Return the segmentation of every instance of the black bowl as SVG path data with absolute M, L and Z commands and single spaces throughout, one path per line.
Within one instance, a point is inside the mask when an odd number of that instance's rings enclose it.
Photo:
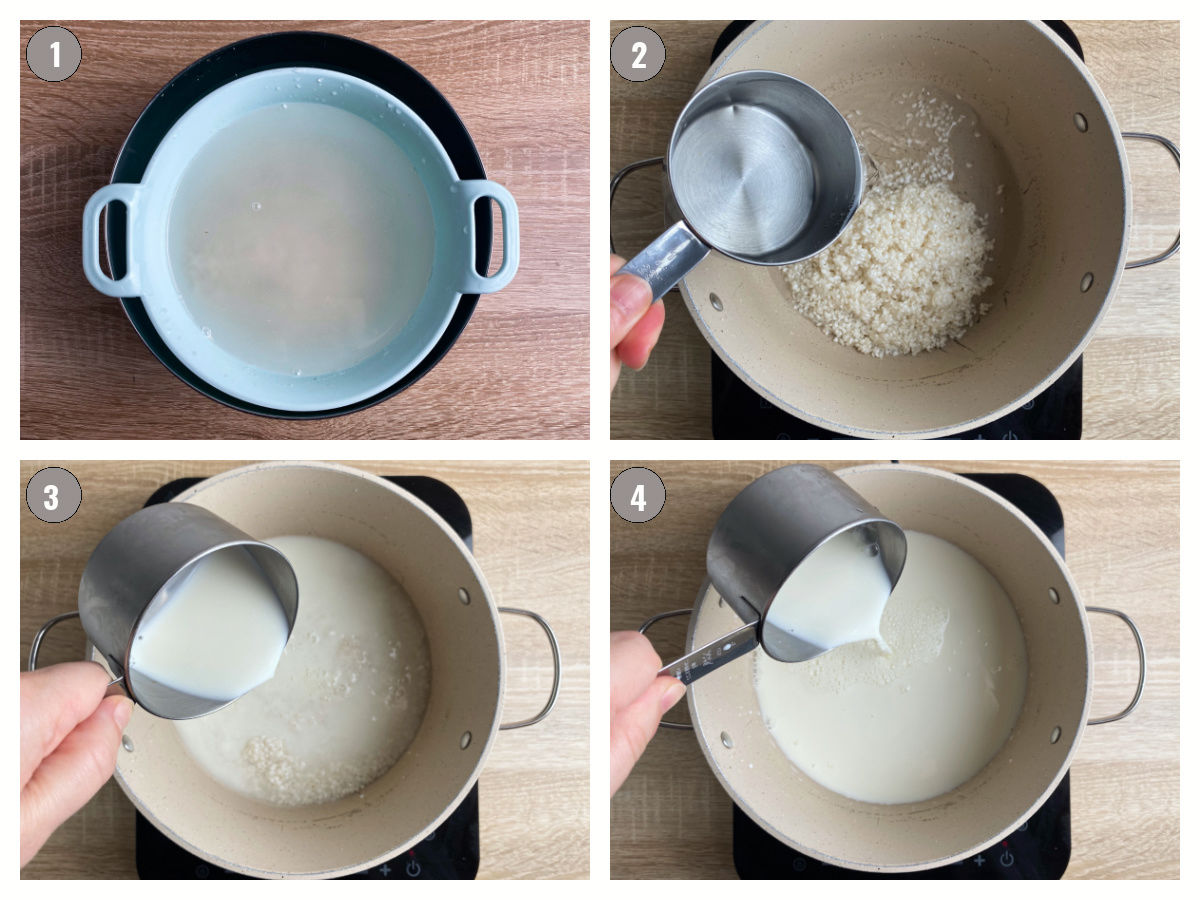
M 385 51 L 355 39 L 318 32 L 284 32 L 245 39 L 216 50 L 188 66 L 159 91 L 139 116 L 119 153 L 112 177 L 112 182 L 138 183 L 157 147 L 175 122 L 204 96 L 238 78 L 264 70 L 285 67 L 315 67 L 337 71 L 368 81 L 398 98 L 429 126 L 448 154 L 460 179 L 482 179 L 487 176 L 469 132 L 445 97 L 417 71 Z M 475 309 L 479 294 L 463 295 L 448 326 L 435 345 L 411 371 L 372 397 L 335 409 L 302 412 L 284 411 L 252 404 L 222 392 L 196 375 L 169 349 L 153 325 L 140 298 L 124 298 L 120 301 L 139 336 L 168 370 L 197 391 L 234 409 L 274 418 L 301 419 L 328 418 L 362 410 L 390 398 L 417 381 L 442 359 L 459 337 Z M 108 207 L 106 233 L 109 266 L 114 279 L 125 275 L 126 243 L 125 207 L 114 203 Z M 490 204 L 478 203 L 475 210 L 477 271 L 486 272 L 491 257 L 493 230 Z

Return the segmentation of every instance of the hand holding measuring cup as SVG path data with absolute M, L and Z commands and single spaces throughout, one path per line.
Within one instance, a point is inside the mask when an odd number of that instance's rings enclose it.
M 638 371 L 645 366 L 662 330 L 665 319 L 664 305 L 654 303 L 649 284 L 639 276 L 626 272 L 617 273 L 625 261 L 616 255 L 610 255 L 610 391 L 615 387 L 623 364 Z
M 662 662 L 646 637 L 636 632 L 624 631 L 610 634 L 610 797 L 622 785 L 655 733 L 662 715 L 683 697 L 686 687 L 676 679 L 658 674 Z
M 121 734 L 132 713 L 132 702 L 122 696 L 106 696 L 109 677 L 100 665 L 86 662 L 72 662 L 20 674 L 21 864 L 24 868 L 59 826 L 86 803 L 113 774 Z

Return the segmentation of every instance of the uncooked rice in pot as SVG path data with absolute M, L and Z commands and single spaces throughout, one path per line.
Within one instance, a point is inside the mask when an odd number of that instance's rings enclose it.
M 836 341 L 873 356 L 913 354 L 942 347 L 950 340 L 958 340 L 989 308 L 989 304 L 973 302 L 993 281 L 982 273 L 992 246 L 973 203 L 959 198 L 945 181 L 937 181 L 924 184 L 881 185 L 868 192 L 846 231 L 828 250 L 804 262 L 782 268 L 797 308 Z

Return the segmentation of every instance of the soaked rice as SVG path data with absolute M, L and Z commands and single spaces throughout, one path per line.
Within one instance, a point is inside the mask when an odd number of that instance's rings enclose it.
M 956 174 L 949 141 L 954 129 L 967 120 L 949 103 L 927 91 L 901 93 L 897 101 L 908 105 L 903 137 L 882 138 L 881 155 L 886 159 L 848 228 L 830 248 L 810 259 L 782 269 L 796 308 L 836 341 L 873 356 L 915 354 L 944 347 L 947 342 L 960 339 L 991 307 L 976 300 L 993 282 L 984 272 L 994 245 L 987 232 L 987 223 L 973 203 L 959 196 L 950 185 Z M 846 116 L 853 123 L 857 110 Z

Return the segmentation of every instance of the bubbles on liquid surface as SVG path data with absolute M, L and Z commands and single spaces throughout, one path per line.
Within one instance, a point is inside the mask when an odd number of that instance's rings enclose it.
M 257 201 L 253 201 L 250 206 L 252 211 L 257 212 L 262 210 L 262 203 Z
M 202 335 L 209 340 L 213 340 L 213 333 L 211 328 L 207 326 L 203 326 L 201 330 Z

